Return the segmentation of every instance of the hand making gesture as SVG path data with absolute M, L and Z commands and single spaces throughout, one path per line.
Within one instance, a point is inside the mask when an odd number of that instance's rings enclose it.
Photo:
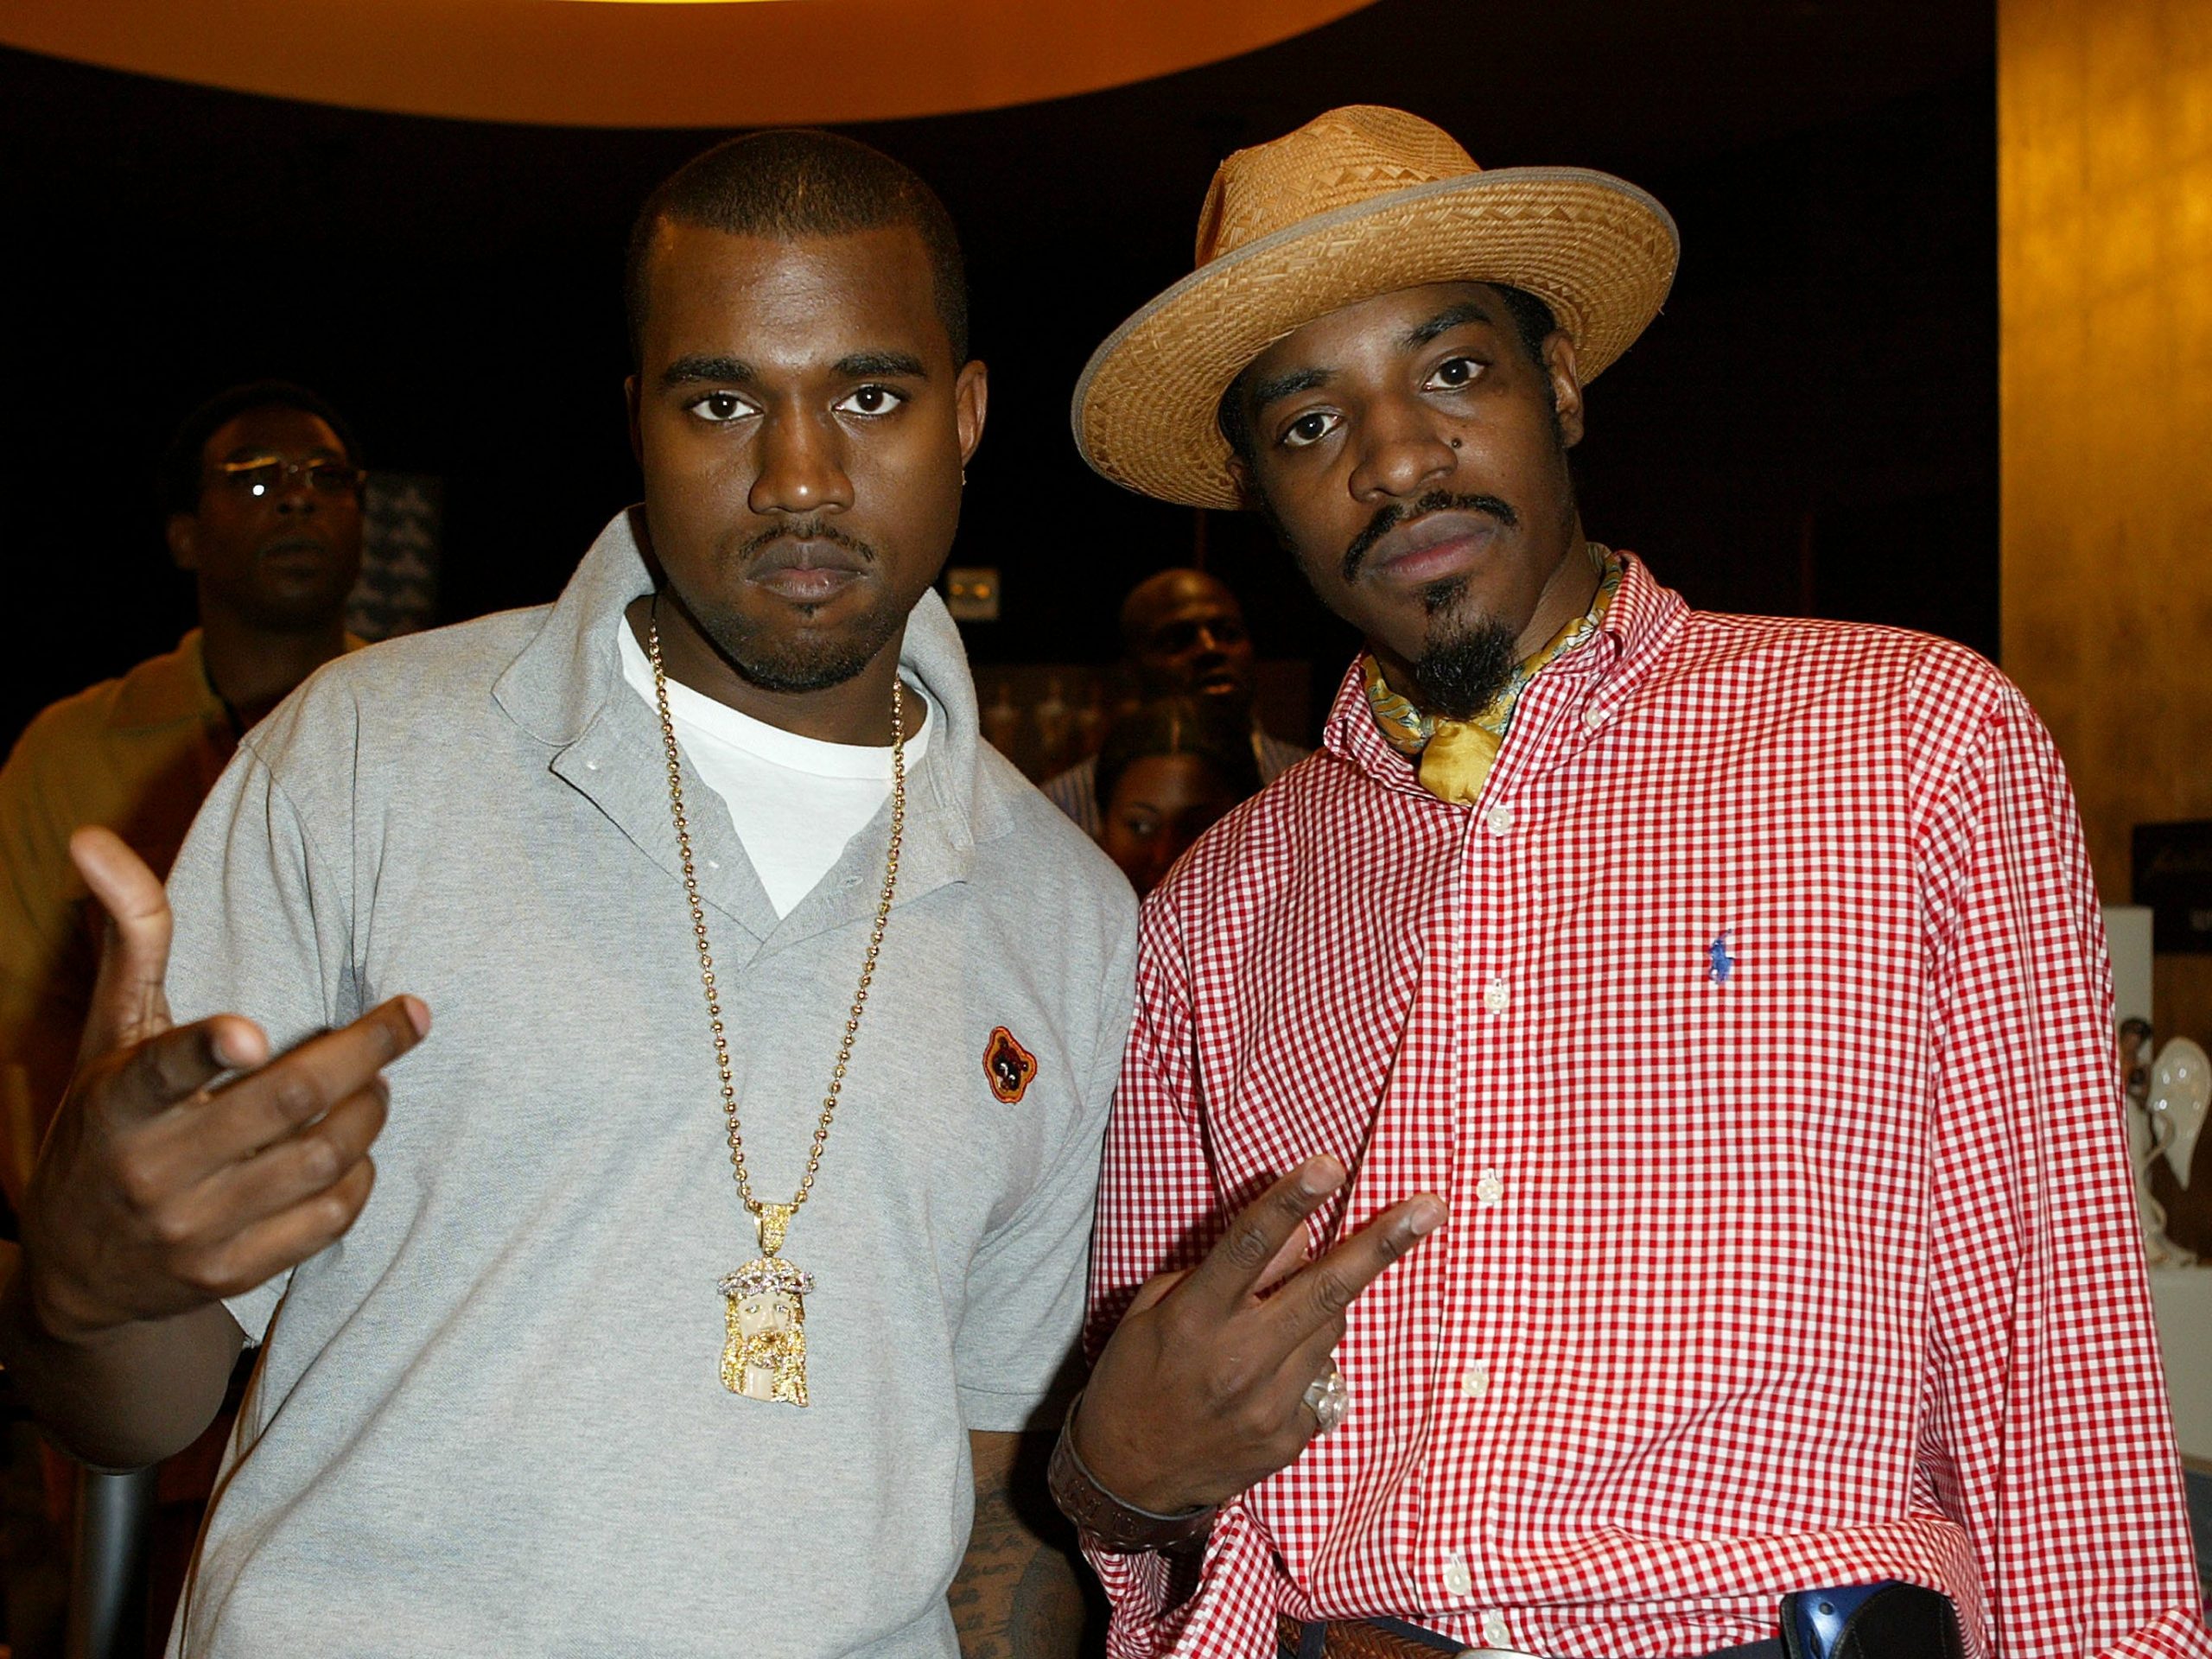
M 1070 1430 L 1072 1447 L 1096 1484 L 1126 1504 L 1164 1516 L 1220 1503 L 1292 1463 L 1343 1400 L 1332 1356 L 1351 1304 L 1382 1271 L 1441 1224 L 1447 1212 L 1439 1197 L 1421 1193 L 1389 1207 L 1357 1233 L 1301 1268 L 1307 1217 L 1344 1181 L 1345 1171 L 1332 1157 L 1310 1158 L 1240 1213 L 1204 1261 L 1186 1273 L 1160 1275 L 1144 1285 L 1099 1358 Z

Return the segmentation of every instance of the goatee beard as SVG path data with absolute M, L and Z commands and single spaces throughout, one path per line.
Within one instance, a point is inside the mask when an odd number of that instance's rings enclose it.
M 1425 714 L 1453 721 L 1469 721 L 1487 709 L 1507 687 L 1520 660 L 1516 636 L 1508 626 L 1486 614 L 1459 623 L 1448 615 L 1466 588 L 1465 578 L 1454 577 L 1437 583 L 1423 594 L 1423 602 L 1433 620 L 1432 633 L 1411 669 Z

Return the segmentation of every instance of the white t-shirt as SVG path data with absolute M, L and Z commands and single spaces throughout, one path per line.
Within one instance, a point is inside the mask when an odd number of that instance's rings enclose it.
M 720 798 L 779 918 L 788 914 L 836 863 L 849 840 L 873 819 L 891 791 L 892 748 L 832 743 L 800 736 L 744 715 L 671 678 L 667 682 L 671 715 L 679 746 L 693 770 Z M 624 677 L 652 708 L 657 704 L 652 666 L 626 619 L 616 618 Z M 935 709 L 905 744 L 909 778 L 921 761 L 936 724 Z

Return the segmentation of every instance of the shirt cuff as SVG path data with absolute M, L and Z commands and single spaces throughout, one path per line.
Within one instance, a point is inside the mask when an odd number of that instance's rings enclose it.
M 1261 1534 L 1241 1499 L 1220 1510 L 1201 1562 L 1153 1552 L 1123 1555 L 1084 1550 L 1109 1596 L 1112 1615 L 1107 1638 L 1108 1659 L 1183 1659 L 1183 1656 L 1272 1655 L 1276 1648 L 1275 1622 L 1282 1591 Z

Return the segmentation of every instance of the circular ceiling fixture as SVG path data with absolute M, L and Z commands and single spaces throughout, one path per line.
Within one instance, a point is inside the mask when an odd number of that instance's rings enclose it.
M 1198 66 L 1268 45 L 1360 9 L 1368 0 L 230 0 L 217 7 L 153 0 L 11 0 L 0 12 L 0 43 L 104 67 L 257 93 L 413 115 L 578 126 L 733 127 L 880 120 L 997 107 L 1097 90 Z

